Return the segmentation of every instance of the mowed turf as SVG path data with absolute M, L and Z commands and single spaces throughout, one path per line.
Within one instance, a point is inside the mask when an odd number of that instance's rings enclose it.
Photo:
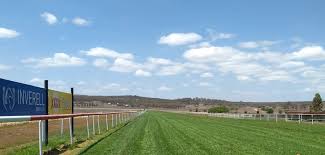
M 215 118 L 204 116 L 195 116 L 187 114 L 181 114 L 162 112 L 147 112 L 136 119 L 118 131 L 109 136 L 87 150 L 84 154 L 94 155 L 101 154 L 154 154 L 233 154 L 264 155 L 262 154 L 276 155 L 283 154 L 294 155 L 299 154 L 303 155 L 308 154 L 325 154 L 325 125 L 298 124 L 291 122 L 274 122 L 268 121 Z

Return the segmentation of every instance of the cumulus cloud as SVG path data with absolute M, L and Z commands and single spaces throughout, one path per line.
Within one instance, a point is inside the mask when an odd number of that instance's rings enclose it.
M 84 53 L 89 56 L 100 57 L 115 58 L 132 59 L 134 58 L 133 54 L 129 53 L 120 53 L 113 50 L 101 47 L 94 47 L 96 48 L 92 48 L 87 51 L 82 51 L 82 53 Z
M 201 82 L 200 81 L 199 86 L 206 87 L 211 86 L 211 84 L 207 82 Z
M 42 58 L 36 59 L 38 58 L 30 58 L 22 60 L 22 63 L 24 63 L 33 67 L 38 68 L 58 67 L 77 66 L 81 66 L 87 63 L 86 62 L 86 61 L 80 58 L 71 56 L 65 53 L 55 53 L 53 57 Z
M 58 19 L 57 18 L 54 14 L 47 12 L 43 12 L 40 16 L 50 25 L 52 25 L 56 23 L 57 23 Z
M 158 43 L 161 44 L 165 44 L 171 46 L 184 45 L 197 42 L 198 41 L 202 40 L 202 36 L 196 33 L 172 33 L 165 36 L 163 36 L 159 39 Z
M 156 58 L 151 57 L 147 58 L 147 61 L 152 64 L 159 65 L 169 65 L 173 63 L 171 60 L 162 58 Z
M 144 77 L 150 77 L 151 75 L 151 73 L 147 71 L 145 71 L 141 69 L 140 69 L 135 72 L 135 76 Z
M 90 23 L 91 22 L 85 19 L 80 17 L 75 17 L 77 18 L 72 19 L 72 23 L 78 26 L 88 26 Z
M 11 29 L 9 29 L 0 27 L 0 38 L 14 38 L 20 35 L 21 34 L 16 31 Z
M 319 46 L 306 46 L 308 47 L 304 47 L 298 51 L 294 52 L 290 55 L 293 59 L 297 59 L 312 60 L 324 60 L 325 58 L 325 49 L 324 51 L 323 47 Z
M 232 73 L 236 75 L 237 79 L 242 80 L 252 79 L 253 78 L 266 81 L 275 80 L 289 81 L 293 78 L 289 72 L 282 68 L 291 66 L 296 65 L 302 65 L 301 63 L 295 62 L 290 62 L 290 61 L 286 64 L 284 64 L 279 61 L 270 60 L 267 56 L 273 54 L 267 53 L 249 53 L 241 51 L 232 47 L 224 47 L 212 46 L 210 47 L 205 47 L 190 49 L 186 51 L 183 55 L 185 59 L 195 62 L 200 63 L 212 63 L 216 65 L 219 72 L 226 74 L 227 73 Z M 280 54 L 280 59 L 285 60 L 285 59 L 281 57 L 287 57 L 286 54 Z M 277 65 L 273 64 L 276 63 Z
M 141 65 L 132 61 L 132 60 L 120 58 L 117 58 L 114 62 L 112 66 L 110 68 L 111 71 L 122 72 L 133 72 L 142 67 L 141 66 Z
M 184 66 L 181 64 L 175 64 L 173 65 L 165 66 L 161 67 L 161 68 L 158 73 L 158 75 L 168 76 L 169 75 L 174 75 L 184 72 L 185 70 Z
M 262 41 L 255 41 L 241 42 L 239 43 L 239 47 L 244 48 L 252 49 L 253 48 L 263 48 L 271 46 L 278 43 L 280 41 L 274 41 L 264 40 Z
M 105 59 L 99 58 L 101 59 L 96 59 L 93 63 L 94 66 L 96 67 L 103 68 L 107 68 L 109 65 L 108 61 Z
M 157 89 L 160 91 L 172 91 L 173 89 L 167 86 L 163 86 L 165 85 L 161 86 Z
M 201 74 L 200 77 L 205 78 L 211 78 L 215 76 L 211 73 L 209 72 L 208 72 Z
M 7 65 L 1 64 L 0 65 L 0 71 L 3 71 L 11 69 L 12 67 Z

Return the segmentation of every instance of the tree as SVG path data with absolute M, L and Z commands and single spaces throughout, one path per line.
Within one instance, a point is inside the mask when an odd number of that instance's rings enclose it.
M 321 112 L 322 110 L 323 105 L 322 103 L 322 99 L 319 93 L 316 93 L 314 99 L 313 97 L 313 101 L 311 105 L 310 106 L 310 112 Z
M 269 108 L 265 111 L 269 114 L 271 114 L 275 111 L 271 108 Z
M 220 107 L 215 107 L 208 109 L 208 113 L 225 113 L 229 112 L 229 108 L 228 108 L 225 106 L 218 106 Z

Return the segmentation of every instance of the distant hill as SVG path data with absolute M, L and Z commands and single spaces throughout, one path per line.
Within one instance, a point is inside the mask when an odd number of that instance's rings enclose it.
M 280 105 L 285 107 L 288 106 L 288 107 L 296 105 L 307 105 L 311 103 L 307 101 L 281 102 L 235 102 L 223 100 L 203 98 L 190 98 L 170 99 L 152 98 L 148 97 L 134 96 L 130 95 L 122 96 L 93 96 L 79 95 L 75 95 L 75 101 L 78 105 L 83 106 L 86 104 L 90 104 L 92 106 L 101 106 L 109 104 L 111 105 L 120 106 L 138 107 L 143 108 L 174 108 L 172 109 L 183 108 L 192 105 L 203 105 L 212 106 L 216 105 L 239 106 L 252 106 L 256 107 L 263 106 L 275 106 Z

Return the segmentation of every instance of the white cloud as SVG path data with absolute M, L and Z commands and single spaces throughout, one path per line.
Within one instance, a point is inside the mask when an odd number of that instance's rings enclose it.
M 72 22 L 74 24 L 78 26 L 87 26 L 91 23 L 89 21 L 85 19 L 80 17 L 77 17 L 73 19 Z
M 200 81 L 199 86 L 206 87 L 211 86 L 211 84 L 207 82 L 201 82 Z
M 252 79 L 248 76 L 239 75 L 238 77 L 237 75 L 237 79 L 240 81 L 245 81 L 250 80 Z
M 213 46 L 209 47 L 205 47 L 190 49 L 186 51 L 183 55 L 183 57 L 191 61 L 196 62 L 214 62 L 223 61 L 231 59 L 239 59 L 240 57 L 244 58 L 245 56 L 245 54 L 241 53 L 237 50 L 231 47 L 222 47 Z
M 198 41 L 202 40 L 202 36 L 196 33 L 172 33 L 165 36 L 163 36 L 159 39 L 158 43 L 161 44 L 166 44 L 171 46 L 184 45 L 197 42 Z
M 293 78 L 290 72 L 286 71 L 287 67 L 295 65 L 303 67 L 303 64 L 296 62 L 290 62 L 286 55 L 287 54 L 276 54 L 269 52 L 247 53 L 236 49 L 232 47 L 222 47 L 213 46 L 209 47 L 205 47 L 189 49 L 183 54 L 184 58 L 190 61 L 200 63 L 214 64 L 217 66 L 217 70 L 224 74 L 229 73 L 235 74 L 238 80 L 257 79 L 266 81 L 275 80 L 288 81 L 293 79 Z M 273 57 L 267 57 L 271 55 Z M 285 64 L 284 62 L 289 62 Z
M 244 48 L 250 48 L 248 49 L 257 48 L 263 48 L 274 45 L 275 44 L 279 43 L 279 41 L 274 41 L 264 40 L 262 41 L 255 41 L 241 42 L 239 43 L 239 47 Z
M 49 88 L 50 89 L 59 91 L 68 92 L 70 91 L 69 85 L 64 81 L 60 80 L 48 80 Z M 42 87 L 44 86 L 44 83 L 45 79 L 37 78 L 37 77 L 32 79 L 28 82 L 30 83 L 37 86 Z
M 132 60 L 120 58 L 117 58 L 114 62 L 111 68 L 110 69 L 111 71 L 122 72 L 133 72 L 142 67 L 141 66 L 141 65 L 134 62 Z
M 258 43 L 256 42 L 250 41 L 252 42 L 243 42 L 239 43 L 239 46 L 242 48 L 255 48 L 259 47 Z
M 157 89 L 160 91 L 172 91 L 173 89 L 169 87 L 165 86 L 161 86 Z
M 56 21 L 58 21 L 56 16 L 54 14 L 47 12 L 45 12 L 40 15 L 48 24 L 52 25 L 56 23 L 58 22 Z
M 3 71 L 11 69 L 11 66 L 0 64 L 0 71 Z
M 172 64 L 172 61 L 168 59 L 160 58 L 156 58 L 150 57 L 146 59 L 148 60 L 147 61 L 152 64 L 159 65 L 168 65 Z
M 201 74 L 200 77 L 205 78 L 211 78 L 215 76 L 211 73 L 209 72 L 208 72 Z
M 230 39 L 236 37 L 236 36 L 235 34 L 227 33 L 221 33 L 214 31 L 216 30 L 211 29 L 207 29 L 208 36 L 211 41 L 219 40 L 220 39 Z
M 279 67 L 282 68 L 294 68 L 301 67 L 305 66 L 305 63 L 301 61 L 287 61 L 285 62 L 280 64 Z
M 92 48 L 87 51 L 83 51 L 81 52 L 86 53 L 86 55 L 90 56 L 99 57 L 116 58 L 131 59 L 133 59 L 133 55 L 130 53 L 120 53 L 113 50 L 101 47 L 94 47 L 96 48 Z
M 30 80 L 30 83 L 40 84 L 44 82 L 45 81 L 39 78 L 34 78 Z
M 168 76 L 169 75 L 174 75 L 184 72 L 185 70 L 184 66 L 181 64 L 176 64 L 174 65 L 165 66 L 161 67 L 161 68 L 158 73 L 158 75 Z
M 324 60 L 325 58 L 325 49 L 324 51 L 323 47 L 319 46 L 308 46 L 303 48 L 298 51 L 294 52 L 291 54 L 290 55 L 291 58 L 296 59 L 314 60 Z
M 151 75 L 151 73 L 147 71 L 145 71 L 141 69 L 140 69 L 135 72 L 135 76 L 144 77 L 150 77 Z
M 109 65 L 108 61 L 105 59 L 99 58 L 101 59 L 96 59 L 93 63 L 94 66 L 96 67 L 103 68 L 107 68 Z
M 38 59 L 34 58 L 30 58 L 22 60 L 22 64 L 23 63 L 33 66 L 32 67 L 38 68 L 57 67 L 76 66 L 81 66 L 87 63 L 86 62 L 86 61 L 80 58 L 71 56 L 65 53 L 55 53 L 53 57 L 43 58 Z
M 20 35 L 21 34 L 16 31 L 11 29 L 9 29 L 0 27 L 0 38 L 14 38 Z

